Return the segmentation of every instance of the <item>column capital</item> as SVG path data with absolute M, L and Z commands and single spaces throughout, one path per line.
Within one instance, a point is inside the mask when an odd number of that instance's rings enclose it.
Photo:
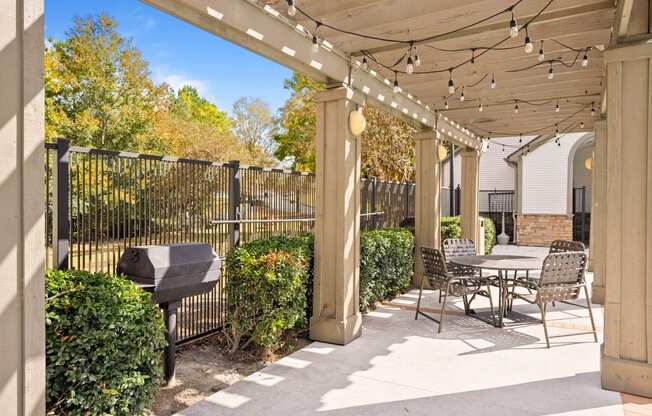
M 415 140 L 437 140 L 437 132 L 431 129 L 423 129 L 421 130 L 416 132 L 415 136 Z
M 468 148 L 464 148 L 466 149 L 462 149 L 460 152 L 461 157 L 468 157 L 466 158 L 475 157 L 480 157 L 480 151 L 476 149 Z

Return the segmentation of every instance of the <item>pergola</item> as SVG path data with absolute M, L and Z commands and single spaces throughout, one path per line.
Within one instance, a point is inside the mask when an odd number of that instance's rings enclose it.
M 401 117 L 417 127 L 416 245 L 439 247 L 439 164 L 436 147 L 445 140 L 462 148 L 462 186 L 461 209 L 463 237 L 479 240 L 478 202 L 479 162 L 482 139 L 536 134 L 538 143 L 556 139 L 556 132 L 594 131 L 592 255 L 595 276 L 593 300 L 605 303 L 605 333 L 602 360 L 602 381 L 605 388 L 652 397 L 652 147 L 649 140 L 652 121 L 652 45 L 650 0 L 570 0 L 444 0 L 296 0 L 297 14 L 288 15 L 288 0 L 144 0 L 151 5 L 286 66 L 326 82 L 327 88 L 317 98 L 317 188 L 314 303 L 310 334 L 313 339 L 345 345 L 361 334 L 361 317 L 358 311 L 360 180 L 360 142 L 349 130 L 349 114 L 368 102 Z M 2 207 L 0 246 L 0 310 L 3 326 L 2 351 L 6 358 L 0 368 L 0 404 L 12 414 L 42 414 L 44 385 L 43 310 L 44 225 L 42 181 L 43 117 L 43 0 L 21 0 L 0 5 L 0 53 L 2 57 L 0 137 L 5 145 L 0 148 L 0 199 Z M 413 63 L 418 53 L 420 63 L 411 74 L 405 74 L 408 55 Z M 511 13 L 519 23 L 517 36 L 509 37 Z M 533 45 L 531 54 L 524 51 L 526 34 Z M 545 56 L 537 59 L 541 45 Z

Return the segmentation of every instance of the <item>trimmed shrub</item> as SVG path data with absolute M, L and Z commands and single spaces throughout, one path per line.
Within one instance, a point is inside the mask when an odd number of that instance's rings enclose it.
M 413 274 L 414 260 L 414 238 L 412 232 L 407 229 L 381 229 L 361 233 L 360 248 L 360 308 L 362 312 L 370 308 L 375 302 L 390 298 L 404 291 L 410 287 Z
M 46 350 L 47 372 L 47 405 L 49 414 L 84 415 L 139 415 L 149 405 L 162 378 L 161 352 L 165 344 L 164 327 L 159 308 L 151 302 L 150 295 L 125 278 L 105 274 L 80 271 L 53 271 L 46 272 Z
M 451 238 L 461 238 L 461 232 L 460 219 L 459 215 L 454 217 L 441 217 L 441 237 L 442 241 Z M 484 234 L 485 253 L 491 253 L 492 250 L 496 243 L 496 230 L 494 222 L 490 218 L 484 217 L 480 217 L 484 222 L 485 236 Z
M 251 343 L 269 349 L 277 348 L 286 329 L 307 327 L 307 290 L 312 261 L 312 235 L 299 237 L 285 237 L 281 236 L 245 243 L 230 252 L 226 258 L 227 281 L 227 308 L 226 333 L 232 345 L 231 352 L 245 348 Z

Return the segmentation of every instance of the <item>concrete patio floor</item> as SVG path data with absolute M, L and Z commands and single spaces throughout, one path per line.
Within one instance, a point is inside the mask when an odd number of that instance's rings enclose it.
M 514 306 L 518 323 L 507 328 L 498 329 L 463 314 L 461 302 L 456 298 L 441 334 L 437 334 L 436 324 L 422 317 L 415 321 L 414 314 L 418 292 L 413 290 L 367 314 L 362 337 L 343 347 L 315 342 L 178 414 L 186 416 L 241 415 L 263 415 L 267 416 L 324 414 L 331 415 L 577 415 L 652 415 L 652 401 L 600 389 L 599 358 L 600 345 L 589 335 L 553 339 L 550 350 L 546 348 L 537 308 L 520 302 Z M 587 309 L 558 303 L 549 313 L 551 335 L 589 329 Z M 436 293 L 427 290 L 425 301 L 426 308 L 434 310 L 438 307 Z M 594 305 L 601 341 L 602 309 Z M 486 310 L 482 301 L 474 304 L 479 314 Z

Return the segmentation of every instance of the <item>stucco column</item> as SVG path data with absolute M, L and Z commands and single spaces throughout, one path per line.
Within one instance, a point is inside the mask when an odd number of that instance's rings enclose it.
M 602 384 L 604 388 L 648 397 L 652 397 L 652 140 L 652 44 L 646 42 L 619 43 L 604 52 L 604 60 L 607 66 L 607 172 L 606 192 L 598 202 L 606 202 L 606 225 L 604 238 L 606 242 L 605 330 L 601 364 Z M 642 26 L 647 30 L 647 24 Z
M 361 315 L 359 311 L 360 176 L 360 159 L 361 141 L 350 134 L 348 123 L 349 114 L 354 108 L 354 103 L 347 99 L 347 90 L 341 87 L 318 93 L 316 99 L 316 188 L 315 257 L 313 315 L 310 321 L 310 339 L 338 344 L 346 344 L 361 334 Z
M 593 158 L 592 167 L 592 200 L 590 242 L 590 256 L 593 273 L 592 294 L 592 303 L 603 304 L 605 295 L 605 273 L 606 245 L 605 231 L 606 227 L 606 197 L 607 175 L 607 120 L 597 120 L 594 124 Z
M 479 201 L 479 175 L 480 153 L 478 150 L 466 149 L 461 152 L 461 186 L 460 209 L 460 218 L 463 238 L 470 239 L 476 243 L 476 249 L 480 247 Z
M 439 144 L 434 131 L 430 130 L 424 130 L 416 134 L 416 184 L 415 207 L 415 229 L 416 271 L 413 282 L 415 286 L 420 285 L 423 272 L 423 265 L 420 259 L 420 248 L 425 246 L 440 249 L 440 173 L 441 169 L 437 149 Z
M 0 414 L 9 416 L 20 415 L 45 415 L 44 267 L 45 263 L 44 217 L 45 201 L 44 178 L 44 150 L 43 35 L 43 0 L 0 1 L 0 61 L 3 67 L 0 76 L 0 341 Z

